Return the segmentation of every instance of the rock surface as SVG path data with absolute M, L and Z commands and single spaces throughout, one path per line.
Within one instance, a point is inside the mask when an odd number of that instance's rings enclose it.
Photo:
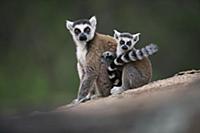
M 53 111 L 49 112 L 36 112 L 26 116 L 2 119 L 0 125 L 0 132 L 4 132 L 23 133 L 23 132 L 32 133 L 54 132 L 59 133 L 77 133 L 82 132 L 93 133 L 191 133 L 200 132 L 200 125 L 199 127 L 200 119 L 200 70 L 191 70 L 189 71 L 181 72 L 170 78 L 157 81 L 155 81 L 139 88 L 133 90 L 129 90 L 119 95 L 93 100 L 77 105 L 67 105 L 60 107 Z

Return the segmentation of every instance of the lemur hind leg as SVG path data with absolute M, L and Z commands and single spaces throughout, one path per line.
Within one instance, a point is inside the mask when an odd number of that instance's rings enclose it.
M 124 84 L 123 88 L 125 88 L 125 90 L 129 89 L 133 89 L 144 85 L 148 83 L 150 79 L 148 75 L 145 73 L 143 69 L 136 67 L 135 67 L 130 63 L 131 64 L 127 64 L 125 67 L 125 73 L 124 80 L 127 80 L 127 82 L 123 81 L 121 82 L 124 82 L 123 86 Z
M 140 70 L 133 66 L 133 64 L 129 63 L 130 64 L 126 64 L 123 69 L 122 74 L 122 86 L 118 87 L 113 87 L 111 90 L 111 94 L 117 94 L 121 93 L 126 90 L 131 89 L 133 89 L 141 86 L 147 83 L 148 83 L 148 78 L 147 80 L 146 76 L 142 75 L 142 72 L 141 74 Z

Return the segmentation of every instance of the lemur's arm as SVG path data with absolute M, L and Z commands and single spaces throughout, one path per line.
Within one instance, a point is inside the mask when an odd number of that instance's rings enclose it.
M 78 61 L 77 66 L 77 68 L 80 81 L 81 83 L 82 78 L 83 80 L 84 72 L 83 67 Z
M 96 73 L 94 68 L 91 66 L 86 66 L 85 69 L 85 73 L 79 87 L 78 97 L 78 101 L 82 100 L 86 98 L 90 92 L 94 84 L 97 77 L 97 73 Z

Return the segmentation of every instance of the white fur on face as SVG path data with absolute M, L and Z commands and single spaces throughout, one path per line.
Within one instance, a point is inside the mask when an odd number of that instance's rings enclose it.
M 120 37 L 120 35 L 121 33 L 116 30 L 114 30 L 114 37 L 118 45 L 117 44 L 117 49 L 116 53 L 118 57 L 120 55 L 127 51 L 132 50 L 130 49 L 134 49 L 135 44 L 139 41 L 139 37 L 140 33 L 137 33 L 132 35 L 133 37 L 133 39 L 126 37 Z M 120 42 L 122 39 L 125 43 L 125 44 L 129 41 L 131 41 L 131 46 L 129 46 L 125 45 L 129 48 L 127 50 L 123 50 L 121 47 Z
M 116 50 L 117 54 L 116 52 L 117 56 L 118 56 L 124 53 L 125 52 L 130 50 L 134 48 L 134 45 L 137 43 L 133 41 L 135 40 L 125 37 L 118 37 L 118 39 L 116 39 L 117 43 L 117 52 Z M 124 50 L 121 48 L 120 41 L 121 40 L 125 41 L 126 44 L 128 41 L 131 41 L 132 45 L 131 43 L 131 46 L 126 46 L 129 48 L 126 50 Z
M 82 44 L 87 42 L 93 39 L 96 31 L 96 27 L 97 21 L 95 16 L 94 16 L 90 18 L 89 21 L 91 25 L 87 24 L 79 24 L 74 26 L 76 27 L 73 27 L 74 22 L 67 20 L 66 23 L 66 27 L 70 32 L 75 42 L 77 42 L 77 41 Z M 86 27 L 89 27 L 90 29 L 90 33 L 88 34 L 84 34 L 87 36 L 87 40 L 85 41 L 84 42 L 79 40 L 79 35 L 77 35 L 74 33 L 74 29 L 77 28 L 81 31 L 82 34 L 83 32 Z
M 94 15 L 93 17 L 89 19 L 89 21 L 91 25 L 87 24 L 78 24 L 73 27 L 74 22 L 70 21 L 67 20 L 66 23 L 66 27 L 70 32 L 77 47 L 76 50 L 77 59 L 80 64 L 83 65 L 85 64 L 87 51 L 86 44 L 89 41 L 93 39 L 95 34 L 97 21 L 96 22 L 96 18 Z M 85 33 L 84 34 L 87 38 L 87 40 L 85 41 L 80 41 L 79 39 L 79 35 L 81 34 L 76 35 L 74 32 L 74 29 L 77 28 L 82 32 L 80 33 L 83 33 L 85 28 L 88 27 L 90 28 L 90 32 L 89 34 Z M 79 72 L 80 77 L 81 76 L 81 72 Z M 79 67 L 78 71 L 80 69 Z
M 85 34 L 87 37 L 86 43 L 87 42 L 93 39 L 94 35 L 95 35 L 96 27 L 93 27 L 87 24 L 78 24 L 80 25 L 76 25 L 73 29 L 74 30 L 70 31 L 74 39 L 77 39 L 75 40 L 79 41 L 79 35 L 77 36 L 76 34 L 75 36 L 74 29 L 77 28 L 82 32 L 80 33 L 83 33 L 85 28 L 88 27 L 89 27 L 91 31 L 90 32 L 89 34 Z

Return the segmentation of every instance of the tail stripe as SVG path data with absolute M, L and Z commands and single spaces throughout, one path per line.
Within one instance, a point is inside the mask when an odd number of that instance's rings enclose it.
M 117 61 L 121 61 L 121 57 L 116 59 L 115 58 L 114 63 L 115 65 L 120 66 L 124 64 Z
M 115 72 L 114 71 L 110 71 L 108 68 L 108 75 L 113 75 L 111 74 Z
M 147 47 L 148 46 L 144 47 L 144 49 L 149 57 L 150 54 L 148 49 L 147 48 Z
M 116 64 L 117 63 L 113 62 L 110 64 L 110 68 L 114 70 L 115 68 L 116 70 Z
M 129 58 L 126 57 L 126 53 L 124 56 L 123 54 L 121 58 L 123 62 L 128 63 L 130 61 Z
M 152 55 L 153 54 L 150 46 L 149 45 L 145 47 L 149 54 L 150 55 Z
M 114 79 L 116 77 L 115 73 L 111 73 L 113 74 L 109 75 L 109 79 Z
M 136 61 L 137 60 L 134 55 L 135 52 L 131 51 L 129 53 L 129 57 L 131 61 Z
M 144 58 L 144 55 L 142 51 L 140 50 L 139 49 L 141 57 Z
M 137 59 L 141 60 L 142 58 L 140 54 L 140 51 L 138 50 L 136 50 L 136 55 Z
M 128 60 L 130 60 L 129 55 L 130 51 L 126 53 L 125 54 L 125 58 Z
M 141 50 L 144 56 L 144 57 L 148 57 L 148 54 L 145 48 L 142 48 Z
M 120 82 L 120 80 L 118 79 L 116 79 L 113 84 L 116 86 L 118 86 Z
M 116 65 L 120 66 L 124 64 L 124 61 L 122 59 L 122 55 L 121 55 L 114 60 L 115 65 Z

